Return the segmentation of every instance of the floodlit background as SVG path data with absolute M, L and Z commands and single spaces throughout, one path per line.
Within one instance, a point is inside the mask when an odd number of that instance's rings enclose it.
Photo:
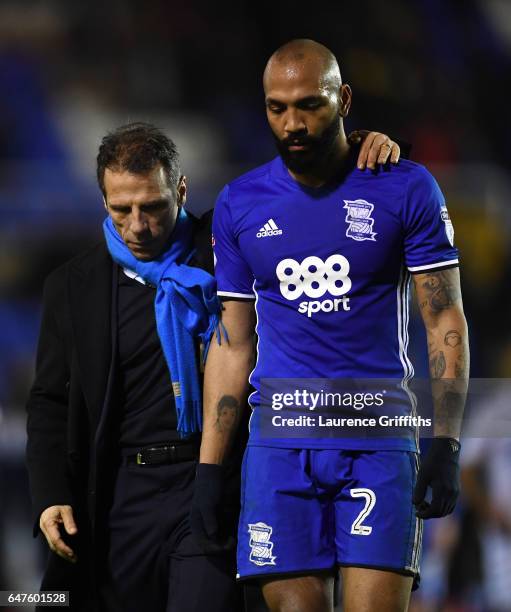
M 95 154 L 103 133 L 129 120 L 149 120 L 164 128 L 178 145 L 189 186 L 188 208 L 196 212 L 210 209 L 223 182 L 275 155 L 264 113 L 261 76 L 266 59 L 277 46 L 294 37 L 311 37 L 329 46 L 339 58 L 343 79 L 351 84 L 355 95 L 346 127 L 376 129 L 413 143 L 412 158 L 431 169 L 446 195 L 461 255 L 465 306 L 470 328 L 473 377 L 511 377 L 510 280 L 511 188 L 511 127 L 507 89 L 511 66 L 511 2 L 507 0 L 403 0 L 313 3 L 250 1 L 227 2 L 111 0 L 107 2 L 67 0 L 0 0 L 0 583 L 0 589 L 37 590 L 46 551 L 45 546 L 31 537 L 27 479 L 24 466 L 25 424 L 24 405 L 33 374 L 42 285 L 45 274 L 99 237 L 104 212 L 95 180 Z M 507 439 L 464 443 L 466 491 L 454 516 L 426 524 L 422 587 L 413 598 L 413 610 L 475 612 L 511 610 L 511 503 L 510 494 L 511 444 Z M 415 316 L 412 320 L 412 351 L 419 374 L 426 375 L 424 338 Z M 489 416 L 511 410 L 508 398 L 490 397 L 484 407 Z

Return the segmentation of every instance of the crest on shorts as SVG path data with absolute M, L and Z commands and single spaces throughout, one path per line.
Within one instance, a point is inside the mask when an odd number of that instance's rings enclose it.
M 275 562 L 276 556 L 272 556 L 273 543 L 270 539 L 273 529 L 268 525 L 262 522 L 256 522 L 258 523 L 248 525 L 248 531 L 250 535 L 250 539 L 249 543 L 251 550 L 249 560 L 253 563 L 259 566 L 270 565 L 276 565 Z
M 345 204 L 343 208 L 347 209 L 345 220 L 348 225 L 346 232 L 346 236 L 356 241 L 361 241 L 368 240 L 375 241 L 375 236 L 378 234 L 373 231 L 374 220 L 371 215 L 374 209 L 374 205 L 362 199 L 354 200 L 343 200 Z

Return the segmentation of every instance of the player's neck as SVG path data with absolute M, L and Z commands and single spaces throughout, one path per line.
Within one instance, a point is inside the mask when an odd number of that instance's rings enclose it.
M 298 182 L 308 187 L 319 188 L 331 181 L 334 177 L 339 175 L 340 170 L 346 162 L 350 153 L 350 147 L 344 134 L 340 134 L 335 147 L 325 164 L 319 169 L 312 172 L 300 174 L 294 172 L 288 168 L 290 175 Z

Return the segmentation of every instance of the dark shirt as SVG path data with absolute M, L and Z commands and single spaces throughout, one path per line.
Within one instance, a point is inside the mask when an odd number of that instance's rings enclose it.
M 177 419 L 174 398 L 168 366 L 165 360 L 156 327 L 154 304 L 156 289 L 129 277 L 119 268 L 118 279 L 118 325 L 119 403 L 121 412 L 120 427 L 120 446 L 134 448 L 180 439 L 177 433 Z

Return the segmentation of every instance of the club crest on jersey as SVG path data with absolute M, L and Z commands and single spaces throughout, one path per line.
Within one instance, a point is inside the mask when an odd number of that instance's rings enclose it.
M 374 241 L 377 233 L 373 232 L 373 228 L 374 220 L 371 216 L 374 209 L 374 205 L 362 199 L 355 200 L 343 200 L 345 204 L 343 208 L 347 209 L 345 220 L 348 225 L 346 232 L 346 236 L 354 240 L 359 241 L 369 240 Z
M 250 535 L 250 539 L 249 543 L 251 550 L 249 560 L 253 563 L 259 566 L 270 565 L 276 565 L 275 562 L 276 556 L 272 556 L 273 543 L 270 539 L 273 529 L 268 525 L 262 522 L 256 522 L 258 523 L 248 525 L 248 531 Z

